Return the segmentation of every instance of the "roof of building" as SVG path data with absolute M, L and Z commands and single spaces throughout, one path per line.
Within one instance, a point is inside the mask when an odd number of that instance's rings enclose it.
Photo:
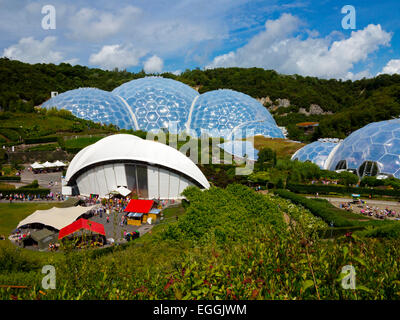
M 126 212 L 141 213 L 147 213 L 150 211 L 154 204 L 154 201 L 152 200 L 132 199 L 128 204 L 124 211 Z
M 74 221 L 80 216 L 90 210 L 95 206 L 87 207 L 75 206 L 77 207 L 60 208 L 54 207 L 50 209 L 46 210 L 38 210 L 33 213 L 24 219 L 18 224 L 17 228 L 29 224 L 39 223 L 45 225 L 50 226 L 58 230 L 60 230 Z
M 81 218 L 81 219 L 77 220 L 61 229 L 59 233 L 58 239 L 61 239 L 82 229 L 88 230 L 105 236 L 105 232 L 104 225 L 96 222 Z
M 66 174 L 66 181 L 70 181 L 80 170 L 92 165 L 108 161 L 112 161 L 129 160 L 153 164 L 177 171 L 189 177 L 205 188 L 210 188 L 209 182 L 201 171 L 188 157 L 177 150 L 165 144 L 149 140 L 145 140 L 133 135 L 127 134 L 116 134 L 102 139 L 80 151 L 73 159 L 70 164 Z

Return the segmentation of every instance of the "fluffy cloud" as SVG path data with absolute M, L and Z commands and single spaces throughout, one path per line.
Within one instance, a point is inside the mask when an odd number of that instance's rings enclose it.
M 163 60 L 156 55 L 153 55 L 153 56 L 147 59 L 144 64 L 144 71 L 147 73 L 161 73 L 161 72 L 163 68 Z
M 141 57 L 147 54 L 146 50 L 134 48 L 132 45 L 121 46 L 123 45 L 115 44 L 117 45 L 107 45 L 103 46 L 99 52 L 91 55 L 89 58 L 89 63 L 92 65 L 100 66 L 101 68 L 110 70 L 116 68 L 122 69 L 138 65 Z
M 289 14 L 283 14 L 278 20 L 268 20 L 265 25 L 265 30 L 256 35 L 244 46 L 236 50 L 220 56 L 215 57 L 211 64 L 207 68 L 236 66 L 243 67 L 259 67 L 276 70 L 283 73 L 307 75 L 328 78 L 356 78 L 350 71 L 356 63 L 363 61 L 373 52 L 383 45 L 389 45 L 391 38 L 391 34 L 382 30 L 380 25 L 369 25 L 362 30 L 353 31 L 349 38 L 331 42 L 330 37 L 322 38 L 316 38 L 309 34 L 304 40 L 298 34 L 301 30 L 302 22 L 296 17 Z M 368 71 L 362 71 L 358 76 L 365 76 Z
M 132 6 L 128 6 L 115 12 L 102 11 L 90 8 L 82 8 L 72 16 L 69 21 L 69 29 L 71 30 L 70 37 L 76 40 L 83 40 L 97 42 L 122 32 L 130 26 L 141 13 L 140 9 Z
M 381 73 L 378 73 L 378 75 L 381 74 L 400 74 L 400 59 L 394 59 L 390 60 L 384 68 L 383 68 Z
M 11 45 L 10 47 L 4 49 L 3 56 L 13 59 L 18 60 L 29 63 L 60 63 L 63 59 L 63 55 L 58 51 L 54 51 L 53 48 L 56 44 L 57 38 L 55 37 L 49 36 L 40 41 L 41 40 L 36 40 L 32 37 L 21 38 L 18 44 Z

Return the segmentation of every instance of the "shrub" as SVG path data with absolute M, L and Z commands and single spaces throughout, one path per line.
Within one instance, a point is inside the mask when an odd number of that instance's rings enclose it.
M 342 216 L 342 212 L 338 209 L 332 206 L 328 201 L 321 199 L 318 201 L 301 196 L 294 193 L 286 190 L 278 189 L 273 192 L 277 194 L 282 197 L 290 200 L 294 203 L 298 205 L 302 205 L 309 210 L 315 215 L 323 219 L 327 224 L 333 223 L 335 227 L 347 227 L 356 225 L 353 222 L 346 219 Z
M 21 181 L 21 177 L 19 176 L 0 176 L 0 181 L 19 181 L 17 182 Z
M 24 143 L 27 144 L 45 143 L 50 142 L 57 142 L 58 138 L 59 137 L 53 136 L 49 136 L 51 137 L 40 137 L 28 138 L 24 139 Z
M 376 188 L 372 189 L 371 188 L 353 187 L 348 187 L 336 185 L 322 185 L 312 184 L 308 185 L 304 184 L 300 184 L 288 183 L 286 188 L 293 192 L 297 193 L 310 194 L 314 194 L 318 192 L 320 194 L 332 194 L 330 193 L 348 195 L 355 193 L 359 194 L 362 196 L 369 196 L 370 194 L 375 195 L 396 197 L 400 197 L 400 190 L 380 189 Z

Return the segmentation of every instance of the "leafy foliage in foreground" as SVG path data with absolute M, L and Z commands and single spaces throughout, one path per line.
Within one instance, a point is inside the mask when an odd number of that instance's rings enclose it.
M 159 233 L 155 231 L 164 225 L 156 226 L 151 236 L 146 235 L 125 247 L 116 247 L 102 254 L 98 251 L 65 251 L 56 255 L 49 255 L 41 259 L 41 264 L 53 264 L 57 272 L 56 290 L 45 290 L 40 287 L 42 275 L 39 270 L 10 270 L 0 272 L 0 284 L 7 279 L 14 284 L 29 285 L 30 289 L 0 289 L 0 297 L 4 299 L 236 299 L 400 299 L 399 267 L 400 253 L 399 239 L 389 240 L 365 239 L 354 236 L 344 237 L 331 241 L 321 241 L 314 231 L 327 226 L 308 211 L 276 196 L 263 196 L 245 187 L 233 185 L 225 190 L 214 188 L 203 192 L 190 188 L 185 192 L 190 201 L 184 216 Z M 357 290 L 346 290 L 341 287 L 341 267 L 352 264 L 356 270 Z M 283 223 L 282 214 L 289 216 L 290 224 Z M 216 230 L 222 230 L 227 237 L 222 237 Z M 235 236 L 229 235 L 228 230 L 235 230 Z M 178 239 L 174 239 L 173 229 L 178 233 Z M 227 230 L 222 225 L 222 221 L 227 224 Z M 202 223 L 196 221 L 196 214 Z M 232 216 L 239 214 L 239 219 Z

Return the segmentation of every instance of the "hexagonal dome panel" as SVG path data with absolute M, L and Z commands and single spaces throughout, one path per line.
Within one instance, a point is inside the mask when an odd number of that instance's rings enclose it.
M 135 128 L 134 120 L 128 106 L 118 97 L 109 92 L 94 88 L 81 88 L 73 90 L 67 91 L 52 98 L 43 103 L 41 107 L 49 109 L 54 107 L 58 109 L 64 109 L 69 111 L 77 117 L 88 120 L 105 124 L 113 124 L 122 129 L 130 129 Z
M 309 144 L 296 151 L 293 155 L 291 159 L 294 160 L 298 160 L 304 162 L 309 161 L 318 165 L 322 169 L 326 169 L 327 161 L 328 158 L 333 149 L 339 144 L 336 142 L 325 141 L 321 139 L 321 140 L 316 141 Z
M 149 131 L 153 129 L 157 130 L 169 124 L 170 121 L 175 121 L 178 132 L 184 131 L 190 108 L 193 101 L 199 95 L 197 91 L 182 83 L 174 80 L 160 77 L 146 77 L 139 79 L 130 81 L 114 89 L 112 93 L 119 96 L 125 100 L 132 110 L 138 120 L 139 129 L 145 131 Z M 169 128 L 172 133 L 176 130 Z
M 382 121 L 369 124 L 362 128 L 354 132 L 345 139 L 337 149 L 334 154 L 330 163 L 330 170 L 334 170 L 339 161 L 343 160 L 347 160 L 347 167 L 351 169 L 358 169 L 364 161 L 374 161 L 378 163 L 381 173 L 393 175 L 397 178 L 400 178 L 400 119 L 394 119 L 392 120 Z
M 197 135 L 200 135 L 202 130 L 207 130 L 210 136 L 225 136 L 227 132 L 232 135 L 231 129 L 241 137 L 260 134 L 270 137 L 279 138 L 284 138 L 282 131 L 278 128 L 274 119 L 265 107 L 255 99 L 245 94 L 231 90 L 225 89 L 210 91 L 203 94 L 195 101 L 192 112 L 189 117 L 187 127 L 196 131 Z M 246 130 L 253 131 L 252 135 L 245 132 L 239 133 L 237 132 Z

